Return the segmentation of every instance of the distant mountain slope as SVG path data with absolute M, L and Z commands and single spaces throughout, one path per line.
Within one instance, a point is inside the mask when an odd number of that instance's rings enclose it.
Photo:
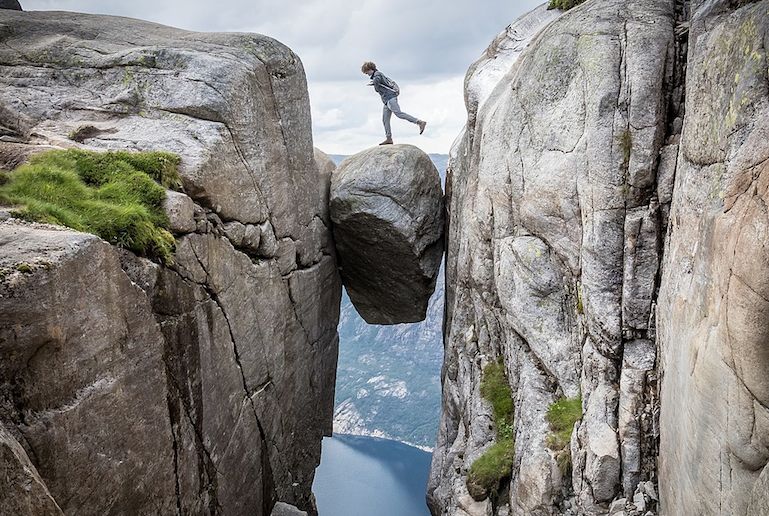
M 444 278 L 441 270 L 428 310 L 426 320 L 420 323 L 385 326 L 368 325 L 357 313 L 344 292 L 342 301 L 339 326 L 340 344 L 335 398 L 334 431 L 338 433 L 384 437 L 409 443 L 424 448 L 432 448 L 436 438 L 440 407 L 440 369 L 443 356 L 442 333 Z M 430 154 L 444 181 L 448 155 Z M 331 155 L 338 165 L 346 156 Z

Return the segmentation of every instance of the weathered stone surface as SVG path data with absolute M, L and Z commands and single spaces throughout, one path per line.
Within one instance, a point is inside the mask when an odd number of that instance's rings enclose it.
M 762 471 L 758 479 L 755 483 L 748 504 L 746 514 L 769 514 L 769 499 L 766 495 L 769 490 L 769 465 L 766 465 Z
M 162 319 L 166 340 L 175 347 L 174 355 L 180 357 L 177 374 L 181 405 L 202 434 L 208 453 L 189 460 L 218 473 L 220 489 L 228 478 L 227 499 L 235 513 L 246 512 L 259 501 L 259 485 L 262 491 L 274 489 L 280 498 L 310 508 L 307 489 L 319 460 L 320 439 L 331 427 L 337 339 L 336 332 L 340 286 L 333 259 L 329 256 L 312 268 L 293 272 L 287 282 L 274 260 L 252 261 L 248 256 L 235 250 L 228 240 L 209 234 L 186 236 L 179 242 L 173 271 L 164 271 L 159 285 L 152 295 L 156 311 Z M 242 475 L 243 467 L 252 468 L 252 477 Z M 204 397 L 186 397 L 200 388 Z M 268 467 L 257 467 L 267 460 Z
M 621 498 L 616 500 L 611 503 L 609 509 L 608 516 L 625 516 L 626 512 L 627 498 Z
M 443 252 L 443 197 L 439 175 L 428 155 L 411 145 L 394 145 L 373 148 L 347 158 L 333 174 L 330 199 L 330 215 L 334 225 L 334 236 L 341 267 L 342 278 L 352 302 L 363 318 L 370 324 L 394 324 L 424 320 L 429 299 L 433 292 Z
M 142 507 L 167 501 L 169 511 L 178 504 L 187 513 L 209 512 L 218 506 L 228 514 L 266 513 L 265 506 L 274 495 L 313 509 L 309 488 L 320 453 L 320 437 L 330 433 L 335 372 L 340 284 L 332 256 L 312 268 L 293 272 L 287 283 L 274 260 L 254 262 L 221 237 L 194 234 L 180 239 L 173 269 L 143 265 L 144 260 L 121 264 L 114 249 L 93 236 L 19 223 L 13 219 L 0 224 L 0 264 L 5 272 L 0 303 L 0 351 L 4 357 L 18 356 L 18 360 L 2 362 L 2 394 L 23 412 L 2 413 L 3 419 L 15 424 L 32 450 L 41 478 L 55 500 L 67 500 L 62 511 L 96 513 L 107 502 L 142 513 Z M 120 479 L 125 488 L 117 497 L 112 484 L 98 481 L 105 475 Z M 148 476 L 152 472 L 153 482 L 137 487 L 134 475 Z M 78 366 L 79 376 L 73 376 L 71 364 L 94 362 L 100 365 Z M 20 262 L 30 264 L 31 274 L 15 269 Z M 10 385 L 20 382 L 27 386 L 19 394 Z M 84 338 L 81 328 L 92 328 L 90 340 Z M 77 445 L 81 438 L 95 447 Z M 87 493 L 80 489 L 93 483 Z
M 446 348 L 443 415 L 430 480 L 429 501 L 434 514 L 453 514 L 464 494 L 460 481 L 487 431 L 472 423 L 488 414 L 475 400 L 482 365 L 502 355 L 517 400 L 527 399 L 526 408 L 516 405 L 516 461 L 511 475 L 510 506 L 513 514 L 656 514 L 658 498 L 660 514 L 763 514 L 769 510 L 769 348 L 767 258 L 769 183 L 769 85 L 766 78 L 769 2 L 621 2 L 594 0 L 568 12 L 539 34 L 484 101 L 475 102 L 468 91 L 468 128 L 452 154 L 449 173 Z M 525 470 L 542 448 L 526 432 L 546 432 L 535 412 L 557 396 L 572 393 L 570 368 L 578 374 L 584 413 L 572 436 L 573 478 L 561 479 L 541 460 L 537 469 Z M 548 497 L 560 488 L 573 489 L 577 506 Z M 659 438 L 659 497 L 654 483 Z M 484 84 L 470 69 L 466 85 Z M 533 382 L 532 363 L 543 380 Z
M 189 233 L 195 231 L 197 225 L 194 216 L 194 202 L 185 194 L 167 189 L 164 207 L 165 211 L 168 216 L 171 231 L 175 233 Z
M 22 164 L 27 162 L 33 154 L 53 149 L 54 147 L 43 145 L 31 145 L 4 141 L 0 141 L 0 171 L 10 172 Z M 2 125 L 4 121 L 0 118 L 0 137 L 4 129 Z M 2 116 L 2 109 L 0 109 L 0 117 Z
M 644 433 L 644 423 L 648 424 L 653 415 L 644 412 L 645 396 L 647 392 L 647 375 L 654 369 L 656 361 L 656 349 L 653 341 L 639 339 L 625 343 L 624 347 L 622 368 L 620 380 L 620 388 L 618 428 L 622 461 L 622 477 L 623 495 L 628 498 L 632 496 L 634 491 L 642 479 L 642 461 Z
M 296 243 L 292 240 L 287 238 L 282 240 L 278 243 L 277 262 L 281 274 L 286 275 L 297 268 L 296 258 L 297 254 Z
M 254 227 L 252 226 L 247 226 L 236 221 L 231 221 L 223 225 L 223 230 L 226 236 L 234 246 L 238 247 L 243 245 L 246 234 L 247 227 Z M 260 232 L 257 228 L 257 234 Z M 257 240 L 257 248 L 258 246 L 258 238 Z M 253 237 L 253 230 L 252 235 Z
M 302 511 L 291 505 L 282 502 L 278 502 L 274 507 L 271 513 L 271 516 L 307 516 L 306 512 Z
M 328 226 L 330 221 L 329 214 L 329 205 L 331 181 L 332 174 L 336 169 L 336 164 L 329 156 L 319 149 L 314 148 L 314 156 L 319 172 L 319 199 L 320 207 L 319 212 L 324 223 Z
M 165 267 L 115 249 L 95 237 L 6 220 L 0 232 L 0 422 L 22 447 L 53 500 L 68 514 L 122 513 L 269 514 L 276 499 L 316 514 L 311 488 L 322 436 L 331 432 L 341 286 L 328 227 L 323 221 L 324 189 L 313 154 L 307 91 L 301 62 L 288 48 L 267 37 L 249 34 L 200 34 L 129 19 L 62 13 L 0 11 L 0 132 L 22 147 L 72 146 L 96 149 L 163 150 L 180 154 L 185 195 L 171 195 L 169 210 L 177 242 L 173 265 Z M 13 269 L 22 260 L 30 268 Z
M 493 513 L 491 504 L 489 500 L 476 501 L 470 495 L 460 496 L 458 506 L 455 513 L 458 516 L 491 516 Z
M 720 1 L 704 3 L 691 20 L 684 127 L 678 157 L 669 239 L 664 262 L 658 313 L 662 376 L 660 428 L 660 500 L 662 513 L 721 514 L 748 515 L 765 513 L 769 498 L 766 475 L 769 452 L 769 259 L 766 246 L 769 224 L 766 207 L 769 200 L 769 89 L 767 82 L 768 1 L 735 3 Z
M 22 446 L 0 424 L 0 476 L 3 480 L 3 488 L 0 492 L 0 514 L 16 515 L 31 514 L 44 516 L 63 515 L 61 509 L 56 503 L 43 482 Z
M 655 457 L 655 450 L 643 450 L 629 423 L 646 411 L 646 392 L 655 387 L 644 382 L 639 399 L 633 395 L 637 383 L 626 377 L 625 429 L 629 472 L 625 475 L 619 431 L 620 389 L 624 345 L 638 339 L 653 341 L 652 316 L 660 261 L 659 245 L 663 237 L 657 183 L 659 155 L 669 136 L 668 105 L 674 88 L 675 0 L 593 0 L 558 16 L 538 8 L 506 31 L 531 44 L 514 59 L 504 56 L 502 73 L 491 60 L 500 48 L 515 47 L 515 38 L 499 36 L 465 77 L 468 125 L 451 154 L 447 182 L 448 226 L 445 339 L 442 418 L 428 489 L 428 498 L 433 514 L 452 514 L 458 506 L 460 482 L 475 457 L 483 430 L 473 424 L 488 411 L 476 402 L 483 364 L 503 356 L 516 403 L 516 453 L 508 499 L 511 514 L 606 514 L 611 501 L 619 495 L 622 483 L 652 478 L 644 460 L 639 472 L 630 452 Z M 545 417 L 549 405 L 562 396 L 573 397 L 583 395 L 583 417 L 572 437 L 573 477 L 564 477 L 544 443 L 549 427 Z
M 11 221 L 0 222 L 0 266 L 6 271 L 0 289 L 0 390 L 5 408 L 2 413 L 3 424 L 19 434 L 45 487 L 66 514 L 102 514 L 109 507 L 120 507 L 128 513 L 176 511 L 174 437 L 168 412 L 162 335 L 144 293 L 124 274 L 114 248 L 91 235 Z M 28 263 L 30 273 L 19 270 L 19 263 Z
M 520 374 L 515 404 L 518 421 L 518 427 L 515 437 L 515 460 L 514 467 L 517 473 L 511 484 L 511 494 L 510 499 L 514 504 L 511 514 L 548 514 L 558 499 L 561 487 L 560 475 L 555 472 L 550 451 L 545 444 L 550 430 L 542 412 L 555 400 L 546 374 L 539 370 L 536 364 L 534 354 L 519 351 L 520 355 L 513 363 L 517 363 Z
M 279 251 L 279 246 L 274 229 L 271 223 L 268 221 L 263 223 L 259 226 L 260 230 L 260 234 L 256 251 L 258 255 L 269 258 L 277 256 Z M 252 241 L 256 241 L 255 237 Z
M 245 227 L 241 244 L 244 247 L 253 252 L 258 253 L 261 242 L 261 237 L 262 231 L 260 226 L 248 224 Z
M 473 131 L 477 114 L 479 110 L 492 93 L 494 89 L 513 67 L 523 52 L 542 29 L 560 16 L 562 12 L 558 10 L 548 9 L 544 4 L 523 15 L 504 30 L 492 41 L 485 51 L 482 57 L 472 64 L 466 73 L 465 86 L 465 99 L 468 116 L 467 128 Z
M 185 192 L 200 204 L 217 212 L 224 220 L 237 220 L 243 223 L 263 223 L 269 215 L 278 237 L 302 238 L 317 209 L 318 184 L 312 146 L 308 96 L 302 63 L 292 51 L 273 39 L 255 34 L 194 33 L 136 20 L 62 12 L 21 12 L 0 10 L 0 25 L 6 34 L 0 56 L 0 102 L 9 112 L 23 115 L 36 139 L 67 146 L 76 144 L 67 137 L 82 132 L 84 145 L 93 148 L 163 149 L 183 155 L 182 173 Z

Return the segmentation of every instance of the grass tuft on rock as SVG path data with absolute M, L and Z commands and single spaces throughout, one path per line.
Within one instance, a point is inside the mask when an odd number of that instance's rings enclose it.
M 503 362 L 499 361 L 490 364 L 485 367 L 483 371 L 480 389 L 481 394 L 492 406 L 495 424 L 497 428 L 498 437 L 502 440 L 508 439 L 512 439 L 513 435 L 514 407 L 512 397 L 512 393 L 508 383 Z
M 573 398 L 562 398 L 550 405 L 546 418 L 550 426 L 551 432 L 546 439 L 546 444 L 555 454 L 556 461 L 562 473 L 566 475 L 571 468 L 571 452 L 569 446 L 573 429 L 576 422 L 582 418 L 582 401 L 581 396 Z
M 585 2 L 587 0 L 550 0 L 548 7 L 548 10 L 555 9 L 560 9 L 566 11 L 580 4 Z
M 491 495 L 495 497 L 498 493 L 499 487 L 502 480 L 510 477 L 514 458 L 514 441 L 512 438 L 498 441 L 489 448 L 477 459 L 472 463 L 467 480 L 468 492 L 476 499 L 483 499 Z
M 511 392 L 505 371 L 504 363 L 500 360 L 486 366 L 483 371 L 480 388 L 481 394 L 492 406 L 493 416 L 497 431 L 497 441 L 480 456 L 471 466 L 466 483 L 469 492 L 474 499 L 481 500 L 498 494 L 500 485 L 503 480 L 510 477 L 513 464 L 515 443 L 514 438 L 514 406 Z
M 0 187 L 0 204 L 15 206 L 14 215 L 27 220 L 62 225 L 76 230 L 95 234 L 114 245 L 128 249 L 138 254 L 156 258 L 165 263 L 171 263 L 175 242 L 167 228 L 169 223 L 163 207 L 166 195 L 165 188 L 178 187 L 180 180 L 178 172 L 179 157 L 170 153 L 158 152 L 131 153 L 122 151 L 101 153 L 75 149 L 51 151 L 33 156 L 28 163 L 17 168 Z

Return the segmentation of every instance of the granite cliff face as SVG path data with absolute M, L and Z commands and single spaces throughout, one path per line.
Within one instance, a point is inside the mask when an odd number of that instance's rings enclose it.
M 0 10 L 0 125 L 3 162 L 10 168 L 27 154 L 53 146 L 95 149 L 166 150 L 181 155 L 184 193 L 169 193 L 167 207 L 177 242 L 173 265 L 163 266 L 115 248 L 92 235 L 10 219 L 0 222 L 0 464 L 9 482 L 0 492 L 0 514 L 269 514 L 278 499 L 313 513 L 312 478 L 319 460 L 321 436 L 331 432 L 340 287 L 326 209 L 329 175 L 320 173 L 313 155 L 307 90 L 301 61 L 288 48 L 267 37 L 250 34 L 199 34 L 129 19 L 77 14 Z
M 767 75 L 767 51 L 769 39 L 769 1 L 759 1 L 736 8 L 728 2 L 706 2 L 693 13 L 690 30 L 686 114 L 677 162 L 675 189 L 657 313 L 662 375 L 659 476 L 663 513 L 758 515 L 769 512 L 769 306 L 767 241 L 769 225 L 767 207 L 769 179 L 769 86 Z
M 442 418 L 427 498 L 434 514 L 538 514 L 759 514 L 767 505 L 766 316 L 762 277 L 766 275 L 763 171 L 769 148 L 766 137 L 768 2 L 591 0 L 561 15 L 540 8 L 522 18 L 498 36 L 465 78 L 468 125 L 452 151 L 447 187 L 448 207 L 445 345 Z M 515 459 L 496 499 L 472 499 L 465 484 L 470 466 L 496 439 L 491 408 L 478 391 L 484 367 L 502 358 L 515 403 Z M 582 415 L 574 427 L 570 445 L 571 472 L 566 472 L 549 442 L 548 410 L 558 399 L 581 397 Z M 506 68 L 504 75 L 493 62 L 499 54 Z

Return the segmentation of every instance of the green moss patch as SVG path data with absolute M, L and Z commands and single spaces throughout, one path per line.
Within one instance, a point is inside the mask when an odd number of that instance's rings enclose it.
M 28 274 L 33 272 L 33 269 L 31 265 L 27 263 L 23 262 L 15 265 L 15 269 L 20 272 Z
M 625 169 L 629 165 L 632 152 L 632 136 L 630 130 L 626 129 L 621 133 L 620 138 L 620 144 L 622 149 Z
M 480 388 L 481 394 L 492 406 L 495 424 L 497 429 L 499 439 L 511 439 L 513 435 L 514 407 L 512 397 L 512 393 L 508 383 L 503 362 L 500 361 L 489 364 L 484 368 Z
M 582 401 L 581 396 L 574 398 L 562 398 L 553 403 L 549 408 L 546 418 L 550 426 L 551 432 L 546 439 L 546 444 L 551 450 L 555 452 L 556 460 L 563 474 L 567 474 L 571 467 L 571 453 L 569 447 L 572 432 L 575 424 L 582 416 Z
M 513 464 L 515 443 L 514 438 L 514 406 L 511 392 L 505 371 L 504 364 L 501 360 L 486 366 L 483 371 L 480 388 L 481 394 L 492 406 L 494 420 L 497 430 L 497 441 L 478 458 L 471 466 L 467 480 L 468 491 L 474 499 L 480 500 L 497 495 L 502 481 L 510 477 Z
M 165 188 L 179 187 L 180 181 L 178 173 L 179 156 L 162 152 L 131 153 L 122 151 L 101 153 L 73 149 L 51 151 L 33 156 L 29 163 L 18 167 L 0 187 L 0 204 L 15 206 L 14 215 L 27 220 L 62 225 L 76 230 L 95 234 L 114 245 L 169 263 L 172 257 L 175 241 L 168 229 L 168 220 L 163 207 Z
M 550 0 L 548 7 L 548 9 L 560 9 L 565 11 L 570 9 L 580 4 L 585 2 L 587 0 Z

